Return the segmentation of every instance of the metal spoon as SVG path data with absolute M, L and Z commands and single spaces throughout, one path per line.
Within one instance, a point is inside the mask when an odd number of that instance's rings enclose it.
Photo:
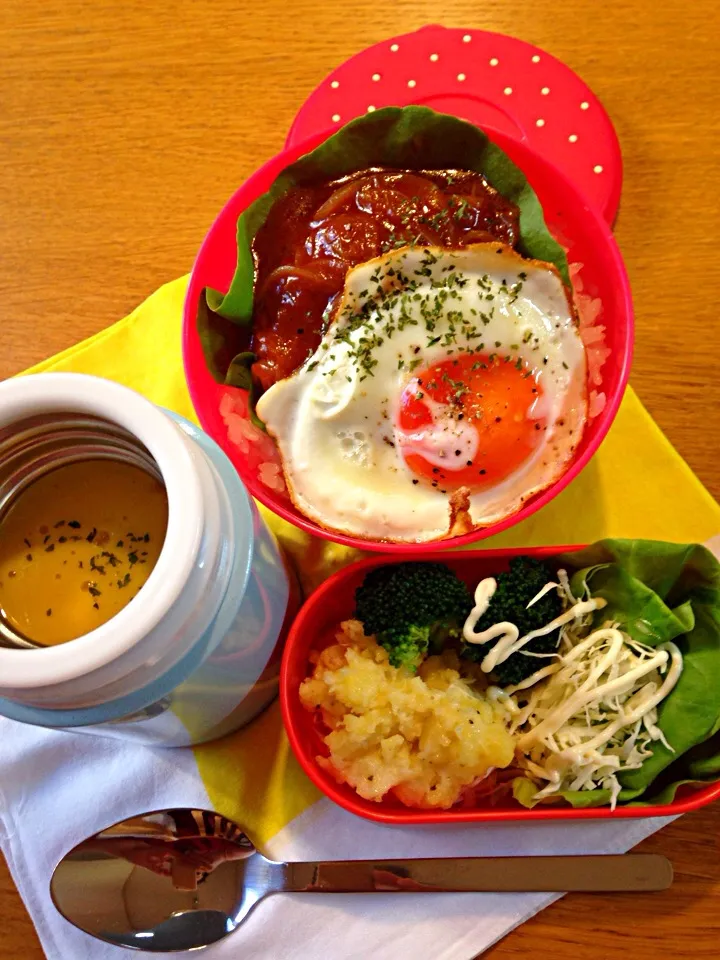
M 466 858 L 278 863 L 261 856 L 240 826 L 214 812 L 181 808 L 142 814 L 115 824 L 77 845 L 57 865 L 50 884 L 54 904 L 65 918 L 87 933 L 108 942 L 150 952 L 186 950 L 209 945 L 233 932 L 263 897 L 280 892 L 367 892 L 644 891 L 664 890 L 672 883 L 672 865 L 662 856 L 650 855 Z

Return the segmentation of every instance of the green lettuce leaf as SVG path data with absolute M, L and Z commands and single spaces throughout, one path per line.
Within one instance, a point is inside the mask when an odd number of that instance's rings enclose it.
M 599 620 L 616 619 L 632 637 L 653 647 L 672 639 L 683 653 L 683 671 L 675 688 L 658 709 L 658 724 L 673 750 L 658 742 L 640 769 L 622 773 L 620 802 L 642 805 L 670 802 L 681 785 L 711 782 L 720 778 L 720 564 L 704 546 L 643 540 L 605 539 L 581 551 L 557 558 L 572 573 L 571 584 L 576 597 L 587 587 L 593 595 L 605 597 L 608 605 L 596 615 Z M 565 792 L 561 797 L 577 808 L 608 803 L 608 790 Z M 513 794 L 523 806 L 532 807 L 535 790 L 528 781 L 513 781 Z
M 635 640 L 653 646 L 673 639 L 691 630 L 694 625 L 694 617 L 691 604 L 687 601 L 674 609 L 670 609 L 657 593 L 642 581 L 617 564 L 600 564 L 577 572 L 571 578 L 571 588 L 576 596 L 583 596 L 586 591 L 594 596 L 601 596 L 607 600 L 607 606 L 594 614 L 594 626 L 608 620 L 614 621 Z
M 408 169 L 465 169 L 484 174 L 488 180 L 504 197 L 517 205 L 520 212 L 518 249 L 524 256 L 555 264 L 565 283 L 569 285 L 568 265 L 564 250 L 549 234 L 538 198 L 520 169 L 476 126 L 425 107 L 383 108 L 350 122 L 318 147 L 286 168 L 269 189 L 242 213 L 237 223 L 237 267 L 227 294 L 207 288 L 201 296 L 197 319 L 200 335 L 209 369 L 219 382 L 225 382 L 233 351 L 231 346 L 239 337 L 223 320 L 248 330 L 252 322 L 254 266 L 251 248 L 252 240 L 265 221 L 274 202 L 292 187 L 340 177 L 371 166 L 383 166 Z
M 585 808 L 601 806 L 609 804 L 611 797 L 610 790 L 593 790 L 591 791 L 562 791 L 555 795 L 577 808 Z M 513 797 L 523 806 L 530 809 L 540 805 L 543 801 L 535 801 L 534 797 L 538 789 L 532 781 L 519 776 L 512 781 L 512 787 Z

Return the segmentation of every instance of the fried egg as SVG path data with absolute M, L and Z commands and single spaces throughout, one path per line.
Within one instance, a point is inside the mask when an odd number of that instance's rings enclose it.
M 274 384 L 259 400 L 257 410 L 278 445 L 289 492 L 298 510 L 324 527 L 367 539 L 412 542 L 430 541 L 498 522 L 518 511 L 528 498 L 548 487 L 564 473 L 581 438 L 587 413 L 586 358 L 573 310 L 557 270 L 548 264 L 526 260 L 510 248 L 493 242 L 455 250 L 430 247 L 404 247 L 348 271 L 344 291 L 319 348 L 293 375 Z

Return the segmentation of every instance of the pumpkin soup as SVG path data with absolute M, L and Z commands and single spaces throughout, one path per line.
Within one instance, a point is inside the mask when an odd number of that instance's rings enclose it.
M 166 533 L 168 511 L 166 489 L 156 477 L 136 466 L 113 459 L 93 459 L 60 466 L 36 480 L 12 501 L 0 520 L 0 617 L 11 631 L 39 646 L 60 644 L 78 638 L 111 619 L 139 592 L 157 562 Z

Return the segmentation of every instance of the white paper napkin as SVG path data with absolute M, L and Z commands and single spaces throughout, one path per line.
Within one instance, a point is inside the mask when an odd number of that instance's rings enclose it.
M 148 749 L 114 740 L 29 727 L 0 717 L 0 844 L 50 960 L 120 960 L 138 955 L 133 951 L 103 944 L 74 928 L 56 912 L 49 895 L 49 880 L 55 864 L 69 848 L 110 823 L 147 810 L 177 806 L 210 806 L 190 749 Z M 237 932 L 202 953 L 207 960 L 241 957 L 245 960 L 368 960 L 399 960 L 470 960 L 556 898 L 555 894 L 373 894 L 353 895 L 299 894 L 275 896 L 261 903 Z M 673 818 L 536 824 L 393 828 L 364 821 L 323 800 L 308 809 L 274 837 L 265 853 L 276 859 L 298 860 L 420 856 L 523 855 L 624 852 Z

